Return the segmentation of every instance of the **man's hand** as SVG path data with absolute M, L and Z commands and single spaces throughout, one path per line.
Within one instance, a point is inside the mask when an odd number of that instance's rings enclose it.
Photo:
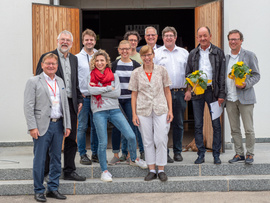
M 243 85 L 242 86 L 236 85 L 236 87 L 240 89 L 244 89 L 246 86 L 246 82 L 242 82 Z
M 30 134 L 34 139 L 38 139 L 38 136 L 40 136 L 40 134 L 37 128 L 30 130 Z
M 82 108 L 83 104 L 81 103 L 79 103 L 78 106 L 78 114 L 79 114 Z
M 64 132 L 64 137 L 68 137 L 70 134 L 70 129 L 67 128 L 65 134 Z
M 189 101 L 191 98 L 191 90 L 187 90 L 185 93 L 184 101 L 185 99 L 185 101 Z
M 168 123 L 172 122 L 173 118 L 173 114 L 170 110 L 167 115 L 167 123 Z
M 220 98 L 218 98 L 218 103 L 220 107 L 221 105 L 224 101 L 224 99 Z

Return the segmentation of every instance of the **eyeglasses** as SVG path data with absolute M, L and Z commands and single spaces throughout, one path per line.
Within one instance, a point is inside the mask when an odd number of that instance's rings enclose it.
M 165 38 L 174 38 L 174 35 L 164 35 Z
M 134 42 L 138 42 L 138 40 L 132 39 L 131 39 L 127 41 Z
M 228 40 L 231 41 L 229 42 L 236 41 L 240 40 L 240 38 L 233 38 Z
M 50 65 L 55 66 L 59 63 L 52 63 L 44 62 L 44 64 L 48 65 L 49 66 Z
M 72 41 L 69 39 L 62 38 L 58 40 L 62 41 L 60 42 L 65 42 L 65 41 L 69 43 Z
M 154 54 L 152 53 L 150 54 L 141 55 L 142 58 L 150 57 Z
M 147 34 L 144 36 L 148 37 L 152 36 L 150 37 L 154 37 L 158 34 Z
M 121 51 L 126 51 L 130 50 L 130 48 L 117 48 Z

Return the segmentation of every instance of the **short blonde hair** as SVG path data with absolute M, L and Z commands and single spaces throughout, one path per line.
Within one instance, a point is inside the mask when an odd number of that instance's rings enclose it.
M 91 71 L 95 69 L 95 64 L 97 56 L 101 56 L 100 55 L 105 57 L 107 67 L 111 68 L 111 62 L 110 58 L 108 54 L 105 50 L 100 49 L 96 52 L 95 52 L 90 62 L 90 69 Z
M 42 59 L 42 63 L 44 63 L 46 59 L 51 58 L 57 59 L 56 60 L 58 64 L 58 56 L 57 55 L 52 53 L 49 53 L 45 55 Z
M 147 53 L 151 50 L 152 53 L 155 54 L 153 48 L 151 46 L 147 45 L 146 45 L 142 47 L 139 53 L 140 53 L 140 57 L 141 56 Z
M 124 40 L 120 41 L 118 48 L 119 48 L 119 46 L 123 44 L 128 44 L 131 48 L 130 42 L 127 40 Z

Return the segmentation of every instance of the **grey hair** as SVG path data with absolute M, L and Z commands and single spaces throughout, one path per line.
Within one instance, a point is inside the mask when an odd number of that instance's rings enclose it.
M 73 37 L 72 33 L 66 30 L 63 31 L 58 35 L 57 39 L 59 40 L 61 35 L 63 34 L 68 35 L 72 36 L 71 37 L 71 41 L 73 42 Z
M 145 28 L 145 36 L 148 29 L 154 29 L 156 34 L 157 34 L 157 32 L 156 28 L 153 27 L 153 26 L 149 26 Z

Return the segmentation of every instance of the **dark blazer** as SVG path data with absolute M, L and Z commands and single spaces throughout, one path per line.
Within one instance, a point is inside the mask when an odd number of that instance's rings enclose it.
M 76 56 L 70 53 L 69 54 L 71 55 L 69 55 L 71 70 L 71 74 L 72 92 L 72 100 L 74 109 L 77 114 L 78 112 L 78 105 L 79 103 L 83 103 L 83 98 L 81 93 L 79 89 L 78 72 L 78 60 Z M 41 56 L 37 66 L 36 73 L 36 75 L 38 75 L 43 72 L 43 69 L 41 67 L 41 63 L 43 58 L 46 54 L 51 53 L 56 54 L 58 57 L 58 69 L 56 73 L 56 75 L 63 79 L 64 83 L 65 82 L 63 70 L 61 64 L 58 53 L 57 49 L 56 49 L 52 51 L 44 54 Z
M 146 46 L 144 45 L 142 46 L 140 46 L 136 48 L 136 51 L 139 52 L 143 46 Z M 162 46 L 161 45 L 157 45 L 156 43 L 156 47 L 158 48 Z

